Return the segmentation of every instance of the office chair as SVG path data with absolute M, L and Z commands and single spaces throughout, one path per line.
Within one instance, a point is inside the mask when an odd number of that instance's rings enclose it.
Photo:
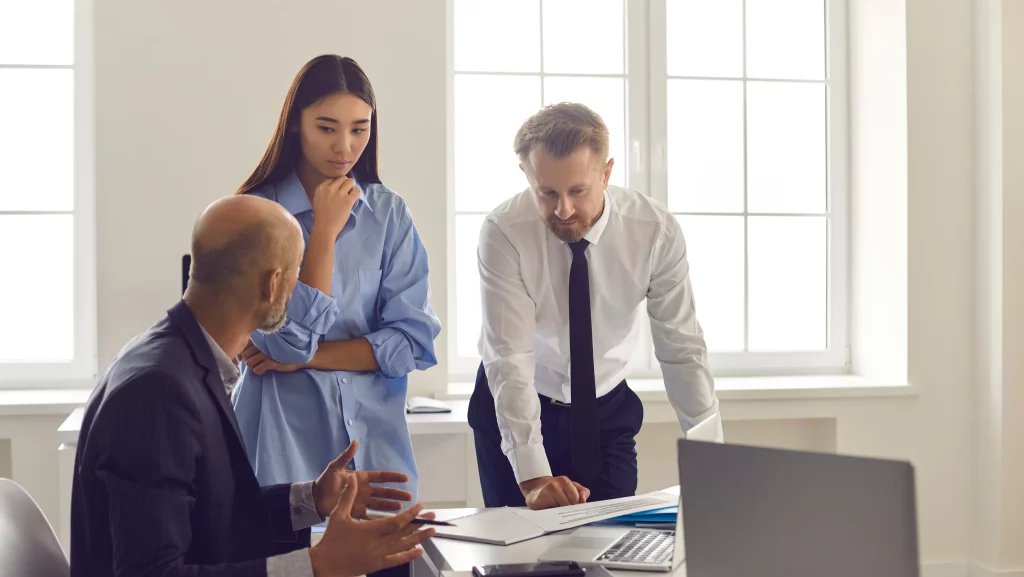
M 189 254 L 185 254 L 182 258 L 182 270 L 181 274 L 182 282 L 182 294 L 183 296 L 187 288 L 188 282 L 190 275 L 190 270 L 191 258 Z
M 15 482 L 8 479 L 0 479 L 0 577 L 69 577 L 70 569 L 69 562 L 51 526 L 31 496 Z

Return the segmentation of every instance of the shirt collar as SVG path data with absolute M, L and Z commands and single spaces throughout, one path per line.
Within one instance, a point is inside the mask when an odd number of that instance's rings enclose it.
M 312 206 L 306 193 L 298 177 L 297 172 L 293 170 L 287 177 L 278 184 L 278 202 L 290 213 L 295 216 L 308 211 L 312 211 Z M 354 209 L 362 205 L 372 212 L 372 209 L 366 199 L 365 186 L 356 178 L 356 185 L 362 191 L 358 198 Z
M 219 345 L 204 328 L 200 324 L 200 328 L 211 349 L 223 383 L 230 396 L 230 391 L 239 378 L 240 374 L 238 366 L 223 350 Z
M 602 213 L 598 220 L 594 224 L 583 238 L 588 241 L 591 245 L 597 245 L 606 228 L 610 217 L 610 213 L 613 208 L 610 196 L 606 189 L 603 193 L 604 197 L 604 205 Z

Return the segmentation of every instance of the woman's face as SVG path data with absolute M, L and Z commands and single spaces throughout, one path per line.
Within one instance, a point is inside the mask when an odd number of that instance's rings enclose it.
M 300 121 L 300 138 L 302 154 L 307 163 L 326 178 L 335 178 L 347 176 L 367 146 L 370 137 L 372 109 L 367 103 L 352 93 L 334 93 L 302 110 Z

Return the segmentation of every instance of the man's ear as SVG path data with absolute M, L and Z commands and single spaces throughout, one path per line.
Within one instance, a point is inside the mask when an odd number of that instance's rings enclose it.
M 606 163 L 604 170 L 603 181 L 603 188 L 607 188 L 610 181 L 610 177 L 612 173 L 614 162 L 614 158 L 609 158 Z
M 260 296 L 261 302 L 271 302 L 280 289 L 281 284 L 285 281 L 283 271 L 279 268 L 274 268 L 265 275 L 265 281 L 261 283 L 260 292 Z

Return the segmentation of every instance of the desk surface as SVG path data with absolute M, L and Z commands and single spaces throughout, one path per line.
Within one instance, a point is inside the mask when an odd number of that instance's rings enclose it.
M 535 562 L 542 553 L 555 546 L 571 532 L 571 530 L 505 546 L 490 545 L 435 537 L 423 545 L 431 574 L 437 577 L 470 577 L 473 565 Z M 617 577 L 686 577 L 685 563 L 671 573 L 614 570 L 609 572 Z M 454 518 L 474 513 L 480 509 L 446 509 L 434 511 L 441 520 Z M 622 532 L 623 527 L 608 526 L 599 528 L 607 531 L 613 536 Z M 417 572 L 416 577 L 431 577 L 422 575 Z

